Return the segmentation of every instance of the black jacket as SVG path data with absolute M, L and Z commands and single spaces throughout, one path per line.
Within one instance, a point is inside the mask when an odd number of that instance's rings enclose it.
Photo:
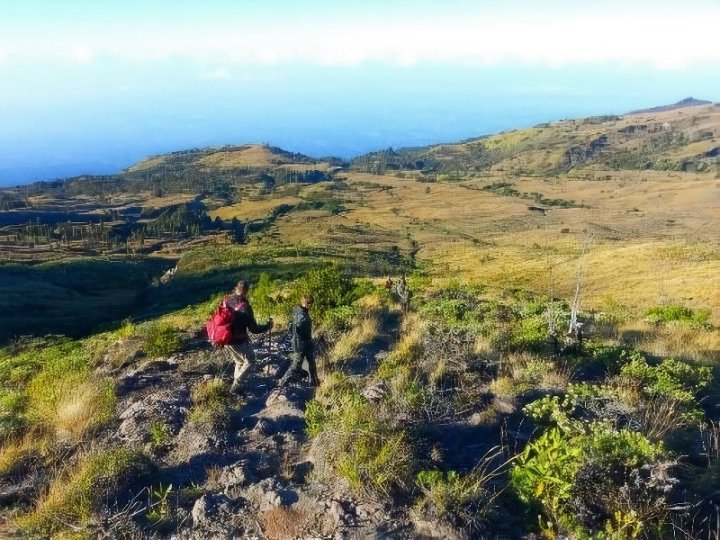
M 263 325 L 259 325 L 255 318 L 252 307 L 247 299 L 239 295 L 230 295 L 227 299 L 227 305 L 235 311 L 235 319 L 233 323 L 233 343 L 244 343 L 249 340 L 248 331 L 255 334 L 260 334 L 266 332 L 270 327 L 270 321 Z
M 292 339 L 293 343 L 293 347 L 296 352 L 312 349 L 313 345 L 312 338 L 312 322 L 307 308 L 297 305 L 293 311 L 293 334 Z

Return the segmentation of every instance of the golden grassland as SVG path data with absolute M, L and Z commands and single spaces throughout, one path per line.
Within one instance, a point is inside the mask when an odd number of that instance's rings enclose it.
M 565 177 L 504 179 L 500 176 L 449 183 L 422 183 L 407 179 L 349 172 L 344 181 L 346 189 L 331 192 L 341 200 L 346 210 L 336 216 L 322 210 L 293 212 L 278 219 L 272 227 L 273 234 L 254 241 L 261 244 L 344 245 L 386 247 L 397 246 L 406 254 L 412 248 L 438 284 L 454 278 L 501 288 L 522 287 L 571 299 L 578 275 L 582 274 L 583 309 L 599 309 L 607 297 L 641 311 L 653 306 L 674 303 L 713 310 L 713 322 L 720 322 L 720 182 L 707 175 L 680 172 L 590 171 L 604 180 L 586 181 Z M 528 209 L 536 204 L 532 198 L 502 196 L 482 190 L 482 186 L 500 180 L 509 182 L 521 193 L 541 192 L 544 198 L 570 200 L 588 207 L 578 208 L 548 207 L 545 214 Z M 269 210 L 286 199 L 273 199 L 247 203 L 247 207 L 256 207 L 259 213 Z M 299 198 L 328 191 L 326 185 L 302 186 Z
M 143 207 L 146 209 L 156 208 L 157 209 L 180 204 L 186 203 L 195 199 L 195 196 L 190 194 L 174 194 L 160 197 L 153 197 L 143 202 Z
M 285 204 L 296 204 L 302 201 L 295 197 L 276 197 L 253 200 L 246 200 L 237 204 L 222 207 L 208 212 L 208 216 L 212 219 L 219 217 L 224 220 L 230 220 L 236 216 L 240 221 L 261 219 L 278 206 Z
M 220 150 L 204 157 L 198 160 L 197 164 L 206 168 L 215 168 L 224 169 L 248 167 L 258 168 L 289 163 L 293 160 L 281 154 L 273 153 L 269 147 L 262 145 L 254 145 L 246 145 L 238 149 L 226 150 Z
M 127 169 L 128 172 L 137 172 L 141 171 L 155 168 L 163 164 L 166 160 L 166 156 L 153 156 L 138 163 L 132 166 Z

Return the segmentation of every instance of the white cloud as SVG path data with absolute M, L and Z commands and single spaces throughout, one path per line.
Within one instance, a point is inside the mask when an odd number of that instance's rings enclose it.
M 643 62 L 664 69 L 687 67 L 699 62 L 720 61 L 720 49 L 717 45 L 717 22 L 720 18 L 720 6 L 712 6 L 701 11 L 678 7 L 674 10 L 605 12 L 576 12 L 571 16 L 561 16 L 556 12 L 530 11 L 520 15 L 481 15 L 476 13 L 460 18 L 369 17 L 365 19 L 280 21 L 264 28 L 249 24 L 244 27 L 234 22 L 198 23 L 191 33 L 174 28 L 116 29 L 78 29 L 71 34 L 50 34 L 40 39 L 31 33 L 2 38 L 0 45 L 0 61 L 35 58 L 88 63 L 101 56 L 113 57 L 135 62 L 182 58 L 224 67 L 210 69 L 204 76 L 210 78 L 230 78 L 233 67 L 251 64 L 267 65 L 303 62 L 334 66 L 348 66 L 370 61 L 390 61 L 402 66 L 425 62 L 459 61 L 492 64 L 511 62 L 557 66 L 572 64 L 617 63 L 631 65 Z

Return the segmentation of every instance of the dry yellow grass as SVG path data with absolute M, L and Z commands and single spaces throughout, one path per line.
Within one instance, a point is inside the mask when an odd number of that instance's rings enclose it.
M 159 197 L 154 197 L 147 200 L 143 203 L 143 207 L 147 209 L 152 208 L 162 208 L 185 203 L 194 199 L 195 195 L 185 194 L 174 194 L 169 196 Z
M 127 169 L 129 173 L 130 172 L 136 172 L 149 169 L 155 168 L 163 164 L 166 160 L 166 156 L 154 156 L 140 162 Z
M 6 439 L 0 447 L 0 474 L 8 474 L 18 467 L 26 457 L 37 451 L 41 451 L 47 446 L 48 442 L 40 433 L 30 432 L 21 437 Z
M 311 163 L 307 164 L 300 163 L 288 164 L 283 164 L 277 167 L 278 169 L 291 171 L 304 172 L 315 170 L 320 171 L 325 171 L 330 168 L 330 163 L 326 162 L 314 163 L 316 164 Z
M 371 342 L 378 335 L 381 323 L 382 312 L 378 309 L 371 309 L 364 313 L 357 324 L 347 332 L 343 333 L 335 343 L 327 356 L 327 362 L 331 365 L 338 365 L 352 360 L 357 354 L 363 346 Z
M 102 387 L 95 381 L 88 381 L 68 390 L 58 401 L 52 424 L 57 436 L 61 439 L 80 440 L 90 427 L 97 423 L 100 416 L 106 416 L 107 413 L 103 410 L 105 393 Z
M 299 509 L 283 506 L 278 506 L 261 513 L 260 520 L 266 537 L 270 540 L 291 540 L 301 537 L 303 533 L 303 529 L 311 522 L 312 516 L 306 509 Z
M 247 167 L 254 168 L 266 167 L 291 162 L 291 159 L 281 154 L 276 154 L 271 151 L 270 147 L 263 145 L 256 145 L 246 145 L 237 149 L 229 150 L 220 150 L 198 160 L 197 164 L 206 168 L 213 168 L 226 169 Z
M 610 180 L 595 181 L 531 178 L 515 181 L 519 191 L 544 193 L 544 197 L 580 201 L 591 208 L 550 208 L 545 215 L 528 210 L 532 200 L 495 195 L 478 189 L 494 180 L 490 178 L 459 183 L 425 184 L 395 177 L 355 173 L 347 174 L 348 189 L 340 194 L 348 211 L 336 217 L 320 211 L 292 213 L 277 221 L 275 228 L 283 242 L 307 243 L 310 237 L 315 245 L 352 244 L 353 240 L 360 247 L 374 236 L 377 247 L 397 245 L 407 252 L 411 240 L 417 242 L 417 258 L 427 263 L 438 284 L 449 278 L 480 282 L 498 288 L 522 287 L 570 299 L 580 267 L 584 273 L 582 309 L 599 308 L 600 300 L 609 295 L 620 302 L 641 311 L 655 305 L 673 302 L 713 310 L 713 323 L 720 321 L 720 195 L 719 182 L 698 174 L 681 173 L 622 171 L 606 173 Z M 590 247 L 581 261 L 582 246 L 590 241 Z M 346 239 L 343 233 L 344 227 L 354 228 Z M 591 175 L 607 176 L 596 170 Z M 368 238 L 357 232 L 366 230 Z
M 212 220 L 218 217 L 224 220 L 230 220 L 235 217 L 241 220 L 251 220 L 260 219 L 266 216 L 275 208 L 283 204 L 297 204 L 302 201 L 295 197 L 282 197 L 276 198 L 257 200 L 246 200 L 237 204 L 218 208 L 207 213 Z

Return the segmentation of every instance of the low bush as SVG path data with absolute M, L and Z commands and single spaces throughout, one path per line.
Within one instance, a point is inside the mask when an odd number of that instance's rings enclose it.
M 315 318 L 318 322 L 324 322 L 333 309 L 352 304 L 358 297 L 355 285 L 351 277 L 336 266 L 327 266 L 321 269 L 312 270 L 301 277 L 293 284 L 290 300 L 289 309 L 298 302 L 304 293 L 314 295 L 313 313 Z
M 166 323 L 156 322 L 148 325 L 143 331 L 143 335 L 145 342 L 145 352 L 152 358 L 164 357 L 178 350 L 182 345 L 182 337 L 180 332 L 176 328 Z
M 325 464 L 325 474 L 338 475 L 347 480 L 353 489 L 370 493 L 388 495 L 395 489 L 408 485 L 412 465 L 411 452 L 405 433 L 382 415 L 378 407 L 364 398 L 341 378 L 330 383 L 334 388 L 308 403 L 306 409 L 306 418 L 308 434 L 315 439 L 314 446 L 319 455 L 319 461 Z
M 191 395 L 193 404 L 188 418 L 193 422 L 217 425 L 221 424 L 226 420 L 231 402 L 231 393 L 228 385 L 219 378 L 214 378 L 209 380 L 197 383 L 192 390 Z
M 496 447 L 482 457 L 478 465 L 466 474 L 461 474 L 455 471 L 421 470 L 416 476 L 416 484 L 422 494 L 412 510 L 420 519 L 435 521 L 448 524 L 476 535 L 483 530 L 493 508 L 493 504 L 500 492 L 497 481 L 506 468 L 506 463 L 498 463 L 501 453 Z
M 645 318 L 649 321 L 656 324 L 665 323 L 679 323 L 688 324 L 697 327 L 703 327 L 708 326 L 711 313 L 709 309 L 702 309 L 696 310 L 680 305 L 669 305 L 665 306 L 658 306 L 648 309 L 645 313 Z
M 663 460 L 665 452 L 661 444 L 652 443 L 640 433 L 624 430 L 615 430 L 603 422 L 594 422 L 579 430 L 569 433 L 558 427 L 547 430 L 536 440 L 528 444 L 511 471 L 511 481 L 519 496 L 526 502 L 539 504 L 548 520 L 543 523 L 556 534 L 564 530 L 581 537 L 592 536 L 619 538 L 635 538 L 646 529 L 660 527 L 668 509 L 668 495 L 676 481 L 667 472 L 671 464 Z

